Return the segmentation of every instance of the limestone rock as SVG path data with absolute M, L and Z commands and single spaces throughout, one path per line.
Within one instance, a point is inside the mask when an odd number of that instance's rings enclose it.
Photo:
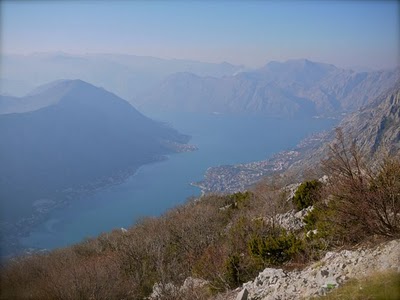
M 280 226 L 289 231 L 296 231 L 302 229 L 305 225 L 303 221 L 304 217 L 314 208 L 311 206 L 309 207 L 304 209 L 300 211 L 296 212 L 296 210 L 292 210 L 283 214 L 278 214 L 272 218 L 268 220 L 265 221 L 273 223 L 272 222 Z
M 248 292 L 246 288 L 245 287 L 242 291 L 241 289 L 241 293 L 240 291 L 236 298 L 236 300 L 247 300 L 248 298 Z
M 400 240 L 395 240 L 378 246 L 373 249 L 359 249 L 354 251 L 344 250 L 340 252 L 327 252 L 323 259 L 301 271 L 296 271 L 286 272 L 281 269 L 268 268 L 259 273 L 255 280 L 244 284 L 242 289 L 248 291 L 248 300 L 260 300 L 295 299 L 308 298 L 319 295 L 324 295 L 330 290 L 339 286 L 349 279 L 363 277 L 375 272 L 390 270 L 400 272 Z

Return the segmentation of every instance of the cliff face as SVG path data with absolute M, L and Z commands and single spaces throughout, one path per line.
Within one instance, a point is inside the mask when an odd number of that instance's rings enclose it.
M 392 155 L 398 155 L 400 152 L 400 83 L 397 84 L 373 100 L 368 105 L 345 117 L 338 126 L 343 132 L 346 139 L 354 140 L 365 157 L 370 157 L 370 162 L 383 152 L 388 152 Z M 323 138 L 322 141 L 310 146 L 297 161 L 289 167 L 295 174 L 311 168 L 315 168 L 319 163 L 323 159 L 328 155 L 329 147 L 335 138 L 335 133 L 333 130 Z
M 356 113 L 347 118 L 342 122 L 341 126 L 347 134 L 355 139 L 357 143 L 364 152 L 371 155 L 375 154 L 378 150 L 385 149 L 393 153 L 398 153 L 400 149 L 400 82 L 395 87 L 379 97 L 370 104 Z

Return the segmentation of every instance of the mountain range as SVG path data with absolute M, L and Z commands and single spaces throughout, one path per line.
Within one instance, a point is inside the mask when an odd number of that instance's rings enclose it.
M 205 195 L 170 210 L 160 217 L 143 219 L 128 229 L 117 229 L 69 247 L 10 260 L 1 273 L 3 298 L 21 299 L 28 295 L 35 299 L 72 298 L 95 298 L 176 299 L 292 299 L 331 296 L 336 299 L 360 297 L 381 299 L 383 294 L 391 299 L 398 299 L 399 257 L 399 160 L 387 161 L 376 175 L 361 167 L 361 172 L 347 172 L 348 160 L 344 159 L 334 164 L 327 181 L 308 180 L 301 183 L 290 180 L 290 175 L 269 177 L 273 184 L 264 182 L 246 192 L 227 195 Z M 398 158 L 400 135 L 400 85 L 397 83 L 361 109 L 348 115 L 341 123 L 344 134 L 351 133 L 362 150 L 374 155 L 381 147 L 394 146 L 390 149 Z M 295 198 L 312 199 L 302 208 L 294 206 Z M 319 149 L 326 149 L 332 141 L 330 134 L 326 143 L 318 145 Z M 319 160 L 319 152 L 310 151 L 312 162 Z M 367 159 L 374 160 L 373 156 L 366 155 Z M 381 232 L 382 224 L 387 231 Z
M 130 172 L 143 164 L 157 160 L 166 154 L 186 149 L 189 138 L 164 124 L 151 120 L 139 112 L 127 102 L 114 94 L 80 80 L 61 80 L 38 88 L 25 97 L 14 99 L 20 112 L 0 115 L 0 191 L 5 219 L 14 220 L 18 217 L 29 215 L 32 211 L 32 203 L 39 199 L 51 199 L 62 190 L 81 188 L 93 182 L 116 176 L 121 172 Z
M 58 78 L 73 79 L 78 78 L 97 86 L 101 86 L 125 99 L 130 99 L 157 85 L 167 76 L 179 72 L 190 72 L 202 76 L 212 76 L 219 77 L 233 74 L 245 68 L 224 62 L 220 63 L 208 63 L 179 59 L 164 59 L 146 56 L 142 56 L 118 54 L 85 54 L 77 55 L 60 52 L 54 53 L 37 53 L 26 55 L 12 55 L 2 54 L 1 61 L 1 67 L 0 90 L 2 95 L 23 96 L 37 86 L 53 81 Z
M 400 75 L 400 68 L 386 71 L 359 72 L 341 69 L 329 64 L 317 63 L 304 59 L 282 62 L 271 62 L 259 69 L 222 77 L 201 76 L 190 73 L 178 73 L 171 75 L 164 80 L 162 84 L 147 93 L 133 103 L 144 112 L 158 111 L 205 112 L 234 113 L 253 113 L 271 116 L 304 116 L 329 115 L 353 111 L 366 104 L 399 81 Z

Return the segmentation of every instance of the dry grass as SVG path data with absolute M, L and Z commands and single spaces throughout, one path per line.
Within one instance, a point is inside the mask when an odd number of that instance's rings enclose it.
M 376 273 L 371 276 L 357 280 L 353 279 L 337 289 L 334 290 L 324 297 L 315 298 L 317 299 L 336 300 L 396 300 L 400 299 L 400 273 L 390 272 L 386 272 L 382 273 Z

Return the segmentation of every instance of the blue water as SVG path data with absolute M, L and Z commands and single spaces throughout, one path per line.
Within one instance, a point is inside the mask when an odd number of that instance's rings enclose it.
M 87 237 L 92 237 L 112 229 L 131 226 L 135 221 L 144 216 L 157 216 L 173 206 L 185 202 L 188 197 L 200 195 L 200 191 L 189 183 L 202 180 L 207 167 L 225 164 L 234 164 L 260 160 L 270 157 L 274 153 L 292 148 L 302 139 L 313 133 L 331 128 L 335 125 L 335 121 L 327 119 L 282 119 L 248 116 L 231 116 L 207 114 L 166 114 L 151 116 L 156 119 L 166 121 L 181 132 L 192 136 L 191 144 L 198 146 L 198 151 L 170 155 L 168 160 L 143 166 L 123 183 L 103 189 L 91 196 L 73 201 L 68 207 L 53 211 L 47 221 L 34 228 L 29 236 L 21 239 L 21 243 L 26 246 L 51 249 L 68 245 L 78 242 Z

